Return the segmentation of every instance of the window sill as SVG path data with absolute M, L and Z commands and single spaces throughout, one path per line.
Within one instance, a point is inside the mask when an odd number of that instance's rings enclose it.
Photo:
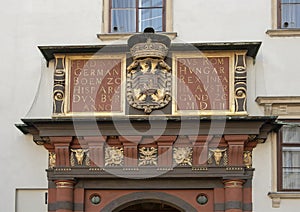
M 299 36 L 300 38 L 300 29 L 275 29 L 273 30 L 267 30 L 266 33 L 267 34 L 271 37 L 297 37 Z
M 300 199 L 300 192 L 269 192 L 268 195 L 270 199 L 271 197 L 272 201 L 272 207 L 275 208 L 279 208 L 280 206 L 281 199 Z
M 134 34 L 135 33 L 104 33 L 100 34 L 97 34 L 97 36 L 100 40 L 105 41 L 109 41 L 122 39 L 127 38 Z M 169 36 L 169 38 L 173 40 L 174 39 L 177 37 L 177 32 L 164 32 L 159 34 L 163 34 Z

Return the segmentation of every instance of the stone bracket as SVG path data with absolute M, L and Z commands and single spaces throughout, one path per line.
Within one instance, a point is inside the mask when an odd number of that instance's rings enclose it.
M 270 199 L 271 197 L 272 201 L 272 207 L 275 208 L 280 208 L 281 199 L 300 199 L 300 192 L 269 192 L 268 195 Z

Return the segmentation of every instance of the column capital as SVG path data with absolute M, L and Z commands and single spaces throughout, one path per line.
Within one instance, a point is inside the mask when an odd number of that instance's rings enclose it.
M 56 188 L 73 188 L 75 184 L 75 181 L 73 180 L 55 180 Z
M 88 137 L 84 137 L 84 139 L 88 144 L 88 145 L 92 144 L 96 144 L 100 143 L 100 144 L 105 142 L 107 138 L 107 136 L 92 136 L 94 137 L 90 136 L 86 136 Z
M 119 141 L 123 143 L 123 145 L 126 144 L 124 145 L 128 144 L 128 145 L 132 144 L 137 145 L 140 141 L 141 143 L 142 137 L 143 136 L 130 136 L 122 137 L 124 136 L 119 136 Z
M 227 188 L 242 188 L 244 183 L 245 183 L 245 180 L 239 179 L 225 179 L 227 180 L 223 180 L 224 187 Z
M 72 142 L 72 138 L 74 137 L 64 136 L 57 136 L 53 137 L 49 137 L 51 143 L 55 144 L 66 143 L 70 143 Z
M 228 142 L 236 142 L 243 141 L 243 142 L 248 140 L 249 135 L 224 135 L 224 139 Z

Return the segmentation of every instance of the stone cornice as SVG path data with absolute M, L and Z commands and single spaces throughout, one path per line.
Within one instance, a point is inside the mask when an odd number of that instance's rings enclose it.
M 269 96 L 267 97 L 258 97 L 256 98 L 256 102 L 260 105 L 264 106 L 264 111 L 265 115 L 275 115 L 280 117 L 278 118 L 300 118 L 300 96 Z
M 220 42 L 198 43 L 173 43 L 171 46 L 170 51 L 193 51 L 197 50 L 204 51 L 227 51 L 246 50 L 249 57 L 255 58 L 261 45 L 261 41 L 256 41 L 254 42 Z M 95 54 L 99 52 L 104 53 L 111 53 L 115 52 L 119 53 L 123 52 L 125 53 L 129 52 L 129 47 L 125 44 L 116 44 L 112 45 L 73 45 L 71 46 L 67 45 L 45 46 L 38 46 L 39 49 L 44 57 L 48 61 L 55 59 L 54 54 L 81 53 L 86 53 Z
M 273 30 L 267 30 L 266 33 L 267 34 L 271 37 L 299 37 L 300 35 L 300 30 L 298 29 L 275 29 Z
M 158 117 L 142 116 L 131 118 L 126 117 L 120 118 L 105 117 L 99 118 L 77 118 L 31 119 L 22 119 L 23 124 L 18 124 L 15 126 L 25 134 L 29 134 L 36 135 L 40 137 L 51 136 L 97 136 L 116 135 L 129 136 L 136 135 L 137 132 L 144 132 L 143 135 L 156 136 L 158 135 L 156 133 L 162 131 L 161 127 L 163 123 L 165 127 L 161 135 L 188 135 L 193 136 L 212 134 L 221 134 L 238 135 L 245 134 L 255 136 L 264 139 L 267 134 L 265 129 L 268 128 L 268 131 L 274 129 L 273 123 L 277 118 L 274 116 L 250 117 L 250 116 L 241 117 L 237 116 L 224 117 L 220 116 L 212 117 Z M 151 128 L 149 131 L 144 129 L 148 129 Z M 271 124 L 273 127 L 269 127 Z

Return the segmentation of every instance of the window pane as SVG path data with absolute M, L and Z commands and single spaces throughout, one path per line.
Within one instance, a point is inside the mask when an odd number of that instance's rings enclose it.
M 125 9 L 123 10 L 112 10 L 111 13 L 111 32 L 119 32 L 117 33 L 124 32 L 136 32 L 136 26 L 135 22 L 136 18 L 136 14 L 135 9 Z
M 281 28 L 300 28 L 300 3 L 298 4 L 282 4 L 281 15 Z
M 135 3 L 137 2 L 134 0 L 112 0 L 112 8 L 135 8 Z
M 143 31 L 146 27 L 151 27 L 155 29 L 155 31 L 159 31 L 158 32 L 162 31 L 163 26 L 162 21 L 162 9 L 140 9 L 139 13 L 140 17 L 139 24 L 139 31 Z
M 283 156 L 282 159 L 283 167 L 300 167 L 300 147 L 283 147 L 283 153 L 282 151 Z
M 300 3 L 300 0 L 281 0 L 281 3 Z
M 162 7 L 163 5 L 163 0 L 140 0 L 139 5 L 139 7 Z
M 283 143 L 300 143 L 300 127 L 296 126 L 284 126 L 283 129 Z
M 300 168 L 283 168 L 283 189 L 300 189 Z

